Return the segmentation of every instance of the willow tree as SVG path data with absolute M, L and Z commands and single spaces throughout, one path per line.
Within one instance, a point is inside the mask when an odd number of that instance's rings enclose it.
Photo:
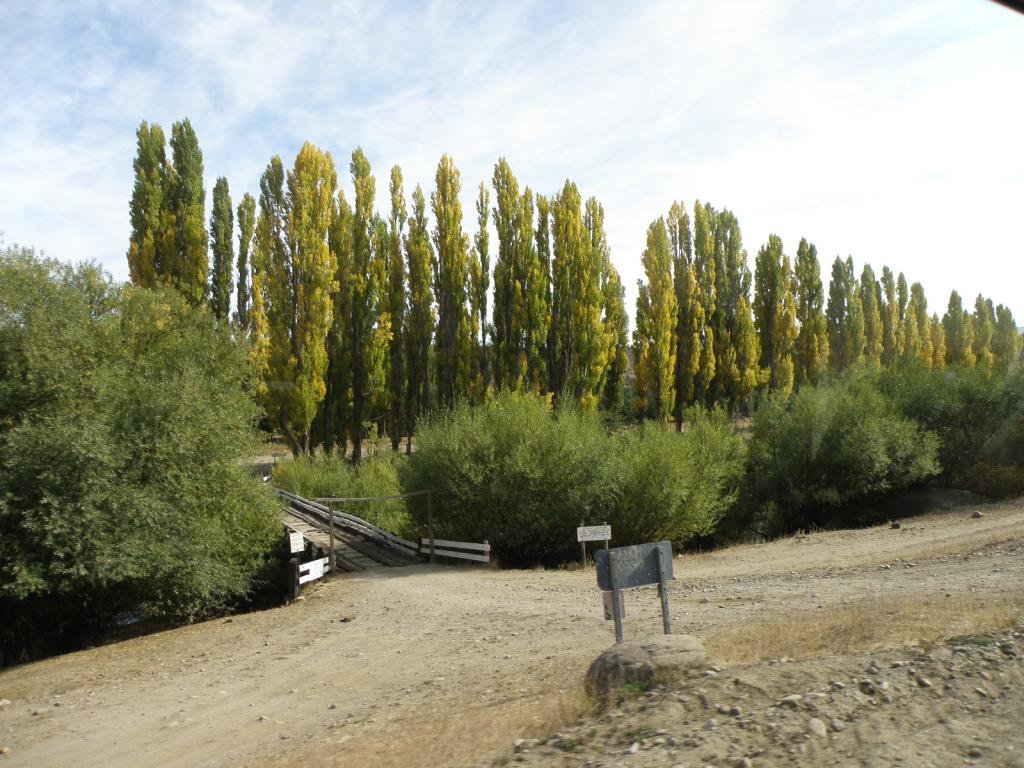
M 664 421 L 670 414 L 675 403 L 675 381 L 677 304 L 672 269 L 673 263 L 667 228 L 663 218 L 659 218 L 648 227 L 646 247 L 641 258 L 647 282 L 638 281 L 637 311 L 634 338 L 637 404 L 640 415 Z
M 799 328 L 794 355 L 796 368 L 795 379 L 798 384 L 816 384 L 828 369 L 829 348 L 828 331 L 824 311 L 824 293 L 816 247 L 805 239 L 801 239 L 797 251 L 794 270 L 796 301 L 796 317 Z
M 782 241 L 777 235 L 770 235 L 767 243 L 758 250 L 755 265 L 754 319 L 760 342 L 761 364 L 769 373 L 768 383 L 771 389 L 787 394 L 792 390 L 794 381 L 794 369 L 793 356 L 797 336 L 796 319 L 796 306 L 793 277 L 788 256 L 784 254 Z
M 407 453 L 411 453 L 411 444 L 417 418 L 430 404 L 429 370 L 430 350 L 435 328 L 435 317 L 433 307 L 432 276 L 434 269 L 434 259 L 428 228 L 425 197 L 421 188 L 418 184 L 412 195 L 412 214 L 408 221 L 408 229 L 405 239 L 405 248 L 408 278 L 408 309 L 403 337 L 406 347 L 406 427 L 408 431 Z
M 470 328 L 467 295 L 469 237 L 462 231 L 461 187 L 460 174 L 451 157 L 444 154 L 439 163 L 435 177 L 435 190 L 430 198 L 435 220 L 433 239 L 437 257 L 434 281 L 434 288 L 438 309 L 435 352 L 439 401 L 442 407 L 449 408 L 468 394 L 470 373 Z
M 306 142 L 300 150 L 286 180 L 280 157 L 274 157 L 261 178 L 260 212 L 257 227 L 254 261 L 254 299 L 251 316 L 254 328 L 266 328 L 266 359 L 261 361 L 265 382 L 264 397 L 268 417 L 280 427 L 296 454 L 310 452 L 310 427 L 326 389 L 324 378 L 327 367 L 326 338 L 332 322 L 332 294 L 338 287 L 335 281 L 336 263 L 326 240 L 332 217 L 332 201 L 337 182 L 335 167 L 331 155 Z
M 385 269 L 387 278 L 387 310 L 390 321 L 388 380 L 389 404 L 389 434 L 393 450 L 399 450 L 402 429 L 401 425 L 405 412 L 406 384 L 405 365 L 405 342 L 403 336 L 405 327 L 406 303 L 406 279 L 403 249 L 403 239 L 407 214 L 401 169 L 396 165 L 391 168 L 390 185 L 391 211 L 389 221 Z
M 210 221 L 210 243 L 213 256 L 213 264 L 211 278 L 210 303 L 214 317 L 223 324 L 229 317 L 232 288 L 232 270 L 234 259 L 233 228 L 233 212 L 228 183 L 226 177 L 218 177 L 213 192 L 213 205 Z
M 249 328 L 250 284 L 250 252 L 252 247 L 256 222 L 256 201 L 249 193 L 245 193 L 237 208 L 238 236 L 237 286 L 236 305 L 236 320 L 240 328 L 244 330 Z
M 673 415 L 677 431 L 681 431 L 685 408 L 694 401 L 696 377 L 699 369 L 701 349 L 701 334 L 704 323 L 703 309 L 698 297 L 696 273 L 693 263 L 693 247 L 689 214 L 682 203 L 675 201 L 670 207 L 666 223 L 673 259 L 673 275 L 677 312 L 675 333 L 676 359 L 674 382 L 675 396 Z
M 553 215 L 552 314 L 555 323 L 552 379 L 554 392 L 567 394 L 587 410 L 595 408 L 598 401 L 597 389 L 604 376 L 609 347 L 602 321 L 601 258 L 592 246 L 583 218 L 581 197 L 575 184 L 567 180 L 551 206 Z

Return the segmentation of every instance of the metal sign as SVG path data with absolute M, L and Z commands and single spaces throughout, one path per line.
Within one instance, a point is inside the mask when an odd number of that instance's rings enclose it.
M 289 532 L 290 552 L 292 554 L 304 551 L 305 547 L 304 540 L 302 534 L 297 532 Z
M 603 598 L 604 616 L 605 620 L 612 620 L 615 615 L 613 604 L 613 593 L 605 590 L 602 594 Z M 625 617 L 624 593 L 620 590 L 617 594 L 618 598 L 618 606 L 620 619 Z
M 624 612 L 621 603 L 621 590 L 651 584 L 658 584 L 662 610 L 664 633 L 672 634 L 667 595 L 667 581 L 674 579 L 671 544 L 667 541 L 597 551 L 595 561 L 598 585 L 606 594 L 610 592 L 612 597 L 606 599 L 611 605 L 615 626 L 616 642 L 623 641 L 622 620 Z
M 596 541 L 606 541 L 611 539 L 611 525 L 601 525 L 599 526 L 583 526 L 577 528 L 577 538 L 578 542 Z
M 594 554 L 597 573 L 598 585 L 602 590 L 611 590 L 613 586 L 613 569 L 614 573 L 615 588 L 623 589 L 659 583 L 662 567 L 665 580 L 674 580 L 670 542 L 664 541 L 598 551 Z M 661 553 L 659 566 L 659 549 Z
M 327 568 L 328 562 L 328 558 L 324 557 L 316 560 L 299 564 L 299 583 L 300 585 L 316 579 L 322 578 Z

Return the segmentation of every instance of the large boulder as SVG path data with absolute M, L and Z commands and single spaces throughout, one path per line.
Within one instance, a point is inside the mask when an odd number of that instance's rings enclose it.
M 708 665 L 706 653 L 700 639 L 689 635 L 666 635 L 653 639 L 626 642 L 613 645 L 594 660 L 588 670 L 586 677 L 586 688 L 589 693 L 604 702 L 623 686 L 634 683 L 649 684 L 680 678 L 705 670 Z

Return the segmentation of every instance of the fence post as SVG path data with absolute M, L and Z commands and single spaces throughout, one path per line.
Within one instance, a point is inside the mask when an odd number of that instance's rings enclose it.
M 580 541 L 581 566 L 585 568 L 586 566 L 586 545 L 584 541 Z M 581 520 L 578 527 L 583 527 L 583 523 Z
M 434 533 L 432 515 L 432 499 L 433 491 L 429 490 L 427 494 L 427 507 L 428 529 L 430 560 L 431 563 L 436 563 L 434 545 Z
M 607 550 L 609 549 L 609 540 L 605 538 L 604 543 L 604 549 Z M 608 525 L 607 521 L 603 521 L 602 525 L 606 526 Z
M 334 513 L 333 506 L 329 504 L 327 505 L 329 521 L 329 567 L 332 579 L 335 575 L 335 545 L 334 522 Z
M 293 602 L 297 599 L 299 592 L 299 559 L 294 556 L 290 558 L 288 568 L 289 590 L 289 602 Z

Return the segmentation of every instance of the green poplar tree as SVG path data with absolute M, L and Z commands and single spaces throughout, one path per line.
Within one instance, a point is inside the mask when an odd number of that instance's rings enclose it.
M 488 227 L 489 219 L 489 192 L 484 183 L 480 182 L 476 204 L 478 230 L 474 236 L 474 245 L 471 252 L 470 267 L 470 297 L 473 308 L 473 377 L 479 400 L 483 398 L 490 384 L 490 372 L 488 342 L 488 294 L 490 286 L 489 237 Z
M 143 121 L 137 131 L 137 153 L 133 164 L 135 179 L 130 205 L 131 232 L 127 257 L 131 279 L 134 284 L 148 288 L 167 280 L 165 263 L 170 255 L 167 251 L 166 232 L 165 188 L 168 171 L 164 134 L 160 126 Z
M 903 329 L 900 314 L 899 300 L 897 296 L 895 278 L 889 267 L 885 266 L 882 272 L 881 286 L 883 293 L 883 300 L 881 308 L 883 331 L 882 364 L 886 366 L 893 366 L 903 356 Z
M 604 409 L 612 411 L 621 411 L 624 405 L 624 384 L 629 362 L 628 357 L 629 340 L 628 335 L 628 316 L 625 306 L 624 288 L 618 273 L 612 264 L 609 257 L 604 266 L 604 280 L 602 288 L 603 302 L 603 322 L 605 334 L 609 342 L 609 361 L 606 371 L 601 404 Z
M 418 184 L 412 195 L 413 207 L 405 240 L 409 293 L 407 320 L 404 336 L 406 347 L 407 393 L 406 405 L 408 434 L 407 453 L 411 453 L 411 439 L 415 432 L 416 420 L 430 404 L 430 351 L 436 320 L 433 308 L 432 275 L 435 270 L 427 219 L 425 197 L 421 188 Z
M 677 316 L 675 335 L 676 351 L 674 420 L 677 431 L 682 431 L 684 409 L 694 401 L 696 380 L 700 363 L 700 341 L 704 323 L 703 310 L 699 299 L 696 276 L 693 260 L 693 248 L 689 214 L 682 203 L 675 201 L 670 207 L 666 224 L 672 250 L 674 287 L 676 296 Z
M 796 312 L 799 328 L 795 352 L 796 373 L 795 378 L 798 384 L 817 384 L 828 369 L 829 349 L 828 330 L 824 312 L 824 292 L 820 274 L 820 267 L 815 246 L 801 238 L 797 252 L 794 273 L 796 296 Z
M 793 353 L 797 336 L 796 319 L 796 304 L 793 278 L 788 257 L 784 254 L 782 240 L 777 235 L 770 235 L 767 244 L 761 247 L 756 258 L 755 277 L 754 319 L 760 342 L 761 365 L 769 371 L 768 385 L 774 390 L 787 394 L 792 390 L 794 377 Z
M 436 223 L 433 238 L 437 256 L 434 284 L 438 308 L 436 351 L 437 385 L 441 407 L 451 408 L 459 400 L 468 395 L 470 367 L 470 324 L 466 298 L 468 278 L 468 238 L 462 230 L 462 213 L 460 199 L 460 174 L 453 161 L 447 154 L 439 162 L 435 178 L 436 188 L 430 199 Z
M 992 339 L 992 350 L 996 363 L 1004 368 L 1014 362 L 1019 358 L 1021 346 L 1021 338 L 1017 331 L 1015 320 L 1010 309 L 1000 304 L 996 309 L 996 322 Z
M 237 218 L 239 230 L 237 273 L 236 319 L 240 328 L 247 330 L 249 326 L 250 289 L 249 266 L 250 252 L 252 247 L 256 222 L 256 202 L 250 193 L 245 193 L 237 209 Z
M 884 347 L 884 333 L 880 301 L 880 289 L 876 280 L 873 270 L 869 264 L 865 264 L 861 273 L 860 286 L 860 293 L 861 303 L 864 320 L 865 344 L 864 356 L 872 366 L 880 366 Z
M 864 318 L 859 288 L 856 280 L 852 258 L 848 257 L 845 261 L 837 256 L 832 269 L 832 277 L 830 282 L 829 301 L 826 314 L 829 336 L 830 362 L 833 370 L 842 371 L 862 358 L 865 345 Z
M 335 281 L 336 263 L 326 241 L 332 213 L 332 200 L 337 181 L 332 157 L 306 142 L 298 154 L 292 171 L 287 172 L 287 194 L 284 185 L 285 176 L 280 158 L 274 157 L 261 179 L 260 215 L 258 219 L 254 263 L 254 286 L 259 292 L 258 302 L 254 290 L 253 325 L 257 329 L 267 326 L 266 360 L 261 361 L 266 385 L 263 390 L 269 419 L 280 426 L 296 454 L 310 452 L 310 428 L 319 405 L 326 393 L 325 376 L 327 365 L 326 342 L 332 319 L 331 293 L 338 289 Z
M 233 237 L 233 211 L 227 179 L 219 176 L 215 184 L 213 192 L 213 205 L 210 222 L 211 248 L 213 255 L 213 265 L 211 279 L 210 303 L 215 318 L 224 324 L 229 318 L 232 283 L 232 268 L 234 260 Z
M 716 306 L 716 284 L 715 241 L 712 229 L 714 212 L 709 204 L 701 204 L 699 200 L 694 203 L 694 237 L 693 241 L 694 269 L 697 283 L 696 299 L 700 305 L 703 318 L 701 325 L 700 350 L 700 358 L 695 383 L 695 400 L 712 406 L 711 393 L 712 383 L 716 375 L 715 340 L 715 331 L 712 322 Z
M 406 324 L 406 280 L 403 241 L 407 211 L 405 202 L 402 173 L 400 167 L 396 165 L 391 168 L 390 183 L 391 212 L 389 222 L 386 271 L 387 275 L 387 310 L 390 317 L 389 366 L 388 386 L 390 407 L 390 425 L 389 434 L 393 450 L 399 451 L 402 430 L 401 425 L 405 411 L 406 388 L 405 357 L 406 344 L 403 336 Z
M 992 348 L 992 341 L 996 319 L 992 303 L 979 294 L 976 299 L 973 317 L 974 334 L 973 349 L 976 365 L 988 372 L 992 370 L 994 359 Z
M 931 320 L 932 363 L 931 367 L 937 370 L 945 367 L 946 350 L 945 333 L 944 328 L 937 314 L 933 313 Z
M 168 185 L 165 191 L 165 201 L 169 214 L 164 223 L 170 223 L 174 238 L 174 248 L 169 271 L 170 282 L 181 291 L 193 306 L 199 306 L 205 299 L 207 283 L 208 257 L 208 239 L 205 224 L 205 190 L 203 184 L 203 159 L 196 134 L 188 119 L 173 124 L 170 142 L 172 154 L 172 172 L 167 177 Z
M 945 332 L 947 353 L 946 358 L 948 364 L 957 365 L 974 366 L 976 360 L 974 352 L 974 332 L 973 325 L 970 315 L 963 310 L 962 299 L 955 290 L 951 292 L 946 313 L 943 318 L 943 324 Z
M 933 347 L 930 320 L 927 311 L 927 301 L 924 294 L 923 287 L 918 281 L 911 285 L 910 301 L 907 311 L 908 318 L 913 315 L 917 340 L 916 356 L 928 367 L 932 367 L 933 361 Z
M 675 403 L 675 328 L 677 321 L 677 305 L 672 270 L 672 252 L 664 219 L 659 218 L 649 226 L 646 247 L 641 258 L 648 283 L 639 283 L 636 325 L 634 333 L 638 411 L 649 418 L 664 420 L 669 416 Z

